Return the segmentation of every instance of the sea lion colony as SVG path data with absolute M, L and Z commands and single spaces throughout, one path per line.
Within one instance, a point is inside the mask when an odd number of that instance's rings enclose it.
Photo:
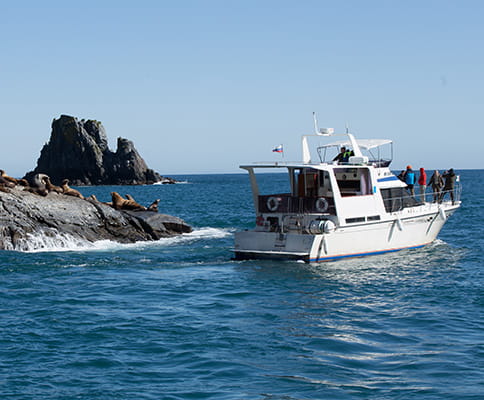
M 46 196 L 50 193 L 72 196 L 85 200 L 93 202 L 102 203 L 110 206 L 117 210 L 151 211 L 158 212 L 158 204 L 161 199 L 157 199 L 148 207 L 142 206 L 130 195 L 126 193 L 126 199 L 122 197 L 116 192 L 111 192 L 112 202 L 100 202 L 94 194 L 86 198 L 77 190 L 69 187 L 69 179 L 64 179 L 60 187 L 52 184 L 48 175 L 44 174 L 36 174 L 30 183 L 24 179 L 18 179 L 8 176 L 5 171 L 0 169 L 0 191 L 5 192 L 10 192 L 10 189 L 17 187 L 37 195 Z

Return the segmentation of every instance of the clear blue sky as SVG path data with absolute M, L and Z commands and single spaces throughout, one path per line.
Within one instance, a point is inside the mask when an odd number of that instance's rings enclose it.
M 280 159 L 279 155 L 270 151 L 282 142 L 287 160 L 300 160 L 300 134 L 313 132 L 312 111 L 317 112 L 320 125 L 343 131 L 346 123 L 359 138 L 390 138 L 395 140 L 393 169 L 399 169 L 410 163 L 416 168 L 483 168 L 484 126 L 484 1 L 303 1 L 209 1 L 78 1 L 25 1 L 0 2 L 0 64 L 1 168 L 16 177 L 34 168 L 42 146 L 50 138 L 50 122 L 62 114 L 103 121 L 113 151 L 118 136 L 131 139 L 148 164 L 163 175 L 190 173 L 240 172 L 237 165 L 254 161 Z

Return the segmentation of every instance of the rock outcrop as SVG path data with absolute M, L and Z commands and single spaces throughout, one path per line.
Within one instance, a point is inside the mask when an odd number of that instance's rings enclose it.
M 108 240 L 124 243 L 130 243 L 138 241 L 149 241 L 181 234 L 191 232 L 192 228 L 179 218 L 150 211 L 134 211 L 116 210 L 110 206 L 96 201 L 91 201 L 52 192 L 45 197 L 34 194 L 20 188 L 7 189 L 3 187 L 0 191 L 0 249 L 9 250 L 31 250 L 40 249 L 49 241 L 62 247 L 62 240 L 79 241 L 83 243 L 101 240 Z
M 53 120 L 50 140 L 43 147 L 35 169 L 24 176 L 29 181 L 37 172 L 49 175 L 53 184 L 59 185 L 63 179 L 68 179 L 73 186 L 90 185 L 127 185 L 150 184 L 157 182 L 174 183 L 172 179 L 163 177 L 152 169 L 148 168 L 145 162 L 136 150 L 132 141 L 118 137 L 116 151 L 112 152 L 109 148 L 106 134 L 101 122 L 93 120 L 80 120 L 71 116 L 63 115 L 58 119 Z

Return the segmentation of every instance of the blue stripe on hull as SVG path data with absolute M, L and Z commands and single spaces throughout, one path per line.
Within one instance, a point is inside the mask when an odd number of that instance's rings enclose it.
M 390 177 L 380 178 L 376 180 L 379 182 L 385 182 L 399 180 L 398 177 L 394 176 L 388 176 Z
M 385 250 L 378 251 L 374 252 L 358 253 L 344 255 L 340 255 L 328 257 L 309 259 L 309 262 L 330 261 L 347 258 L 360 257 L 372 255 L 376 255 L 399 251 L 407 249 L 414 249 L 421 248 L 425 246 L 430 243 L 428 243 L 416 246 L 405 247 Z

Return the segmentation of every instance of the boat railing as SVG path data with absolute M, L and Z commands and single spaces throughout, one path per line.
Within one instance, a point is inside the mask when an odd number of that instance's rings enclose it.
M 296 214 L 315 213 L 321 213 L 335 215 L 335 207 L 333 198 L 327 197 L 306 197 L 294 196 L 289 193 L 280 193 L 282 194 L 260 195 L 258 199 L 258 208 L 260 213 L 292 213 Z
M 391 196 L 388 197 L 383 195 L 384 204 L 387 212 L 393 212 L 400 211 L 405 208 L 420 206 L 425 206 L 430 209 L 432 208 L 432 204 L 436 203 L 441 204 L 455 204 L 461 200 L 462 188 L 460 182 L 457 182 L 453 190 L 447 190 L 433 191 L 431 187 L 427 186 L 422 194 L 418 185 L 414 187 L 414 196 L 407 189 L 403 189 L 403 195 Z
M 321 214 L 336 215 L 336 211 L 333 197 L 307 197 L 295 196 L 290 193 L 278 193 L 280 194 L 259 195 L 258 200 L 258 209 L 260 213 L 288 213 L 299 214 L 316 213 Z M 433 192 L 428 186 L 424 193 L 420 193 L 420 188 L 416 186 L 414 196 L 403 188 L 396 188 L 392 191 L 386 192 L 382 189 L 382 195 L 385 208 L 387 212 L 393 212 L 400 211 L 406 208 L 421 206 L 425 206 L 431 209 L 433 203 L 454 204 L 460 201 L 462 190 L 462 185 L 458 181 L 452 191 L 449 190 Z

